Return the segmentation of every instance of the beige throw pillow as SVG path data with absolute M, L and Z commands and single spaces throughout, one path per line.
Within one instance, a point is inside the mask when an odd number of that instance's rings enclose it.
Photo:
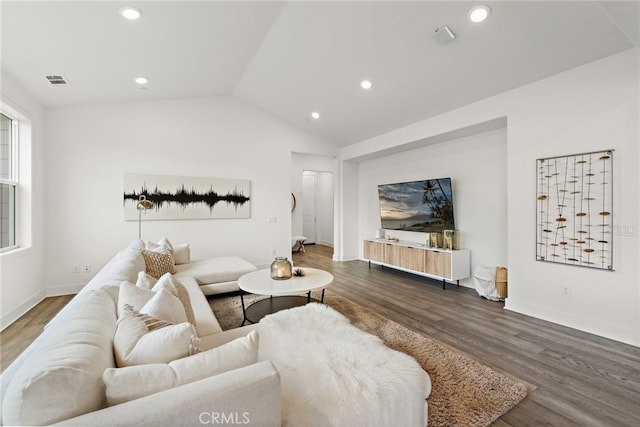
M 143 250 L 142 253 L 145 263 L 145 272 L 157 279 L 166 273 L 176 274 L 174 258 L 170 252 L 166 252 L 162 253 L 153 251 Z
M 111 368 L 104 371 L 103 377 L 106 387 L 107 401 L 109 405 L 114 405 L 196 381 L 214 375 L 253 364 L 257 362 L 258 352 L 258 335 L 256 331 L 251 331 L 247 336 L 239 338 L 216 348 L 191 356 L 175 360 L 167 364 L 151 364 L 118 368 Z

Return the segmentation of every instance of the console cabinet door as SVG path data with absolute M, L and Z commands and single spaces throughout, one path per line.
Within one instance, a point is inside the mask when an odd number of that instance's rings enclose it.
M 416 271 L 423 271 L 425 258 L 423 249 L 403 246 L 399 251 L 400 252 L 399 259 L 397 265 L 401 267 Z
M 446 278 L 451 278 L 451 253 L 444 252 L 425 250 L 425 268 L 423 271 L 429 274 Z
M 384 247 L 385 245 L 381 243 L 368 241 L 364 241 L 364 258 L 373 261 L 380 262 L 384 262 Z
M 396 245 L 392 244 L 384 244 L 384 263 L 396 266 L 400 266 L 401 262 L 401 246 Z

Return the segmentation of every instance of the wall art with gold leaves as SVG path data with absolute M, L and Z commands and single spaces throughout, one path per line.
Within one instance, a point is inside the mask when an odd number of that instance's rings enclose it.
M 602 151 L 548 158 L 537 160 L 537 231 L 536 260 L 601 269 L 613 270 L 613 150 Z

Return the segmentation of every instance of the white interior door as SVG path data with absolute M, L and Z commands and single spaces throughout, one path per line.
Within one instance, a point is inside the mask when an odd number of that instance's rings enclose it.
M 317 204 L 317 177 L 315 174 L 305 173 L 303 176 L 303 235 L 308 239 L 304 242 L 310 244 L 316 242 L 316 226 Z

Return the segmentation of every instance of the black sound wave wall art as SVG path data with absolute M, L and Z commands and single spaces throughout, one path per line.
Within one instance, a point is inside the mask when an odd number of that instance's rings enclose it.
M 613 150 L 595 152 L 537 160 L 537 243 L 536 254 L 537 260 L 602 269 L 613 270 Z
M 152 207 L 142 212 L 143 220 L 194 219 L 250 218 L 250 180 L 153 175 L 131 174 L 125 174 L 123 200 L 125 220 L 138 220 L 137 204 L 142 198 L 152 202 Z

